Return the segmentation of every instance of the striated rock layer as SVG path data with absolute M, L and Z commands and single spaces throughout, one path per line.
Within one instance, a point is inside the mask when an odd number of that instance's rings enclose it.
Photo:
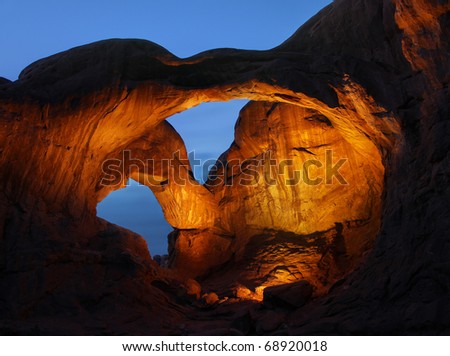
M 269 51 L 214 50 L 181 60 L 156 44 L 141 40 L 107 40 L 76 48 L 45 58 L 27 67 L 14 83 L 0 77 L 0 329 L 2 333 L 41 334 L 256 334 L 357 334 L 450 333 L 449 289 L 449 166 L 449 4 L 438 0 L 338 0 L 321 11 L 281 45 Z M 222 154 L 204 186 L 194 180 L 182 139 L 164 119 L 203 102 L 232 100 L 238 97 L 252 100 L 240 113 L 230 148 Z M 171 269 L 163 270 L 152 261 L 142 237 L 96 218 L 96 205 L 110 192 L 121 187 L 129 176 L 151 187 L 175 231 L 169 236 Z M 261 309 L 257 301 L 270 295 Z

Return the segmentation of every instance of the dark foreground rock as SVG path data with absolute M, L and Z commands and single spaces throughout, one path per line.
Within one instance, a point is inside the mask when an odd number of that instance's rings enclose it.
M 0 333 L 8 334 L 314 334 L 450 334 L 450 267 L 450 152 L 449 73 L 450 3 L 436 0 L 337 0 L 317 14 L 281 45 L 269 51 L 214 50 L 181 60 L 157 44 L 142 40 L 108 40 L 82 46 L 43 59 L 25 68 L 16 82 L 0 79 Z M 224 101 L 239 98 L 252 100 L 239 114 L 233 143 L 221 156 L 204 186 L 194 180 L 183 140 L 165 118 L 206 101 Z M 144 239 L 96 217 L 96 204 L 112 191 L 120 188 L 129 177 L 151 187 L 175 231 L 169 237 L 169 268 L 160 268 L 150 257 Z M 304 280 L 314 286 L 314 296 L 308 302 L 309 286 L 273 292 L 270 286 Z M 262 306 L 263 289 L 275 305 L 286 303 L 293 310 L 269 309 Z M 119 177 L 103 162 L 118 159 L 125 174 Z M 285 162 L 274 177 L 263 170 L 273 162 Z M 177 164 L 170 168 L 160 163 L 172 158 Z M 342 158 L 347 160 L 339 165 L 342 177 L 333 170 Z M 297 171 L 302 179 L 294 185 Z M 158 164 L 145 165 L 149 159 Z
M 289 284 L 280 285 L 269 287 L 264 290 L 263 299 L 264 305 L 271 308 L 279 307 L 283 308 L 294 309 L 300 308 L 308 302 L 312 296 L 313 292 L 313 287 L 308 281 L 303 280 L 298 282 Z

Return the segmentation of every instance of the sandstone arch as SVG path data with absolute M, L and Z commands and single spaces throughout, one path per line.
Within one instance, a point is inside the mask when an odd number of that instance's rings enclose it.
M 365 167 L 367 187 L 376 187 L 374 196 L 382 198 L 369 209 L 376 221 L 381 208 L 382 224 L 374 250 L 360 271 L 351 275 L 343 287 L 332 292 L 334 309 L 345 310 L 344 301 L 357 295 L 365 296 L 342 314 L 353 320 L 362 312 L 371 314 L 370 320 L 360 322 L 355 331 L 350 324 L 344 332 L 365 332 L 378 329 L 383 322 L 372 305 L 387 307 L 393 297 L 399 311 L 405 311 L 404 294 L 409 291 L 409 298 L 425 309 L 422 288 L 440 300 L 445 294 L 439 287 L 446 277 L 440 272 L 448 252 L 442 246 L 446 228 L 447 138 L 441 134 L 447 130 L 448 104 L 448 83 L 445 51 L 448 28 L 448 5 L 430 1 L 343 1 L 334 2 L 306 24 L 284 44 L 270 51 L 213 50 L 187 59 L 178 59 L 159 46 L 144 40 L 109 40 L 73 49 L 39 61 L 25 69 L 17 82 L 2 81 L 0 85 L 1 123 L 0 140 L 2 196 L 0 211 L 2 285 L 12 285 L 3 295 L 5 316 L 14 321 L 25 309 L 35 316 L 45 315 L 43 304 L 35 301 L 50 291 L 57 296 L 73 290 L 73 286 L 60 287 L 54 280 L 74 274 L 72 270 L 57 274 L 50 266 L 76 260 L 75 256 L 95 269 L 104 261 L 133 286 L 129 299 L 144 303 L 154 299 L 166 310 L 163 297 L 148 284 L 158 274 L 138 238 L 95 219 L 95 205 L 111 188 L 100 186 L 102 162 L 128 148 L 143 156 L 167 157 L 176 149 L 185 154 L 181 139 L 164 120 L 171 115 L 203 102 L 247 98 L 255 101 L 243 113 L 270 111 L 272 103 L 281 103 L 275 110 L 285 112 L 287 117 L 326 117 L 340 141 L 359 155 L 355 162 Z M 182 229 L 197 229 L 196 235 L 176 239 L 189 244 L 198 237 L 207 254 L 216 262 L 225 263 L 232 257 L 223 253 L 231 250 L 235 256 L 246 256 L 249 236 L 240 244 L 233 243 L 227 235 L 242 234 L 251 216 L 240 222 L 234 218 L 240 214 L 219 205 L 224 197 L 238 197 L 243 191 L 223 193 L 192 183 L 188 189 L 171 188 L 157 192 L 170 222 Z M 323 318 L 332 312 L 319 301 L 311 306 L 311 312 L 292 319 L 291 332 L 321 332 Z M 49 282 L 37 284 L 35 293 L 14 302 L 19 287 L 34 280 L 29 273 L 37 268 Z M 409 325 L 403 326 L 400 317 L 389 328 L 390 333 L 421 328 L 426 321 L 413 318 Z M 431 231 L 425 220 L 438 206 L 442 217 Z M 175 254 L 174 266 L 191 265 L 188 257 Z M 246 155 L 253 147 L 231 149 L 226 155 Z M 292 222 L 279 226 L 272 222 L 276 230 L 292 232 Z M 425 268 L 435 268 L 441 279 L 436 280 Z M 152 324 L 146 330 L 163 330 L 160 325 Z M 172 200 L 163 195 L 168 191 L 178 195 Z M 261 231 L 271 225 L 252 223 Z M 251 133 L 251 127 L 244 127 L 238 134 Z M 189 272 L 197 276 L 203 271 L 196 267 Z M 304 227 L 295 232 L 312 233 L 311 229 Z M 409 162 L 414 164 L 412 173 L 406 174 Z M 100 285 L 99 295 L 110 287 Z M 448 328 L 448 318 L 438 325 Z M 425 256 L 423 251 L 433 252 L 433 258 Z M 175 204 L 181 201 L 190 203 L 181 207 Z M 411 252 L 421 257 L 411 261 Z M 186 250 L 174 243 L 177 252 Z M 11 277 L 20 270 L 21 278 Z M 181 317 L 174 311 L 170 317 Z M 217 243 L 217 234 L 224 240 Z

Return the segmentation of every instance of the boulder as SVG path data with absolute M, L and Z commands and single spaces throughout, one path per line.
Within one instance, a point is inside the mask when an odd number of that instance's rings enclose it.
M 309 282 L 305 280 L 301 280 L 301 281 L 294 283 L 279 285 L 268 287 L 264 289 L 263 300 L 265 306 L 272 308 L 280 307 L 285 308 L 297 309 L 303 306 L 311 299 L 313 292 L 313 286 Z

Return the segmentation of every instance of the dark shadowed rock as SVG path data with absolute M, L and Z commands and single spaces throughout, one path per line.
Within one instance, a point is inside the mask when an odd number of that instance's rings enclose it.
M 266 306 L 273 308 L 277 307 L 286 308 L 296 309 L 301 307 L 307 303 L 311 297 L 313 293 L 313 287 L 307 280 L 303 280 L 295 283 L 279 285 L 265 288 L 264 293 L 264 297 L 263 301 Z
M 251 320 L 261 320 L 258 332 L 277 334 L 446 334 L 450 329 L 449 287 L 450 225 L 449 47 L 449 1 L 426 0 L 338 0 L 326 7 L 280 46 L 268 51 L 213 50 L 182 60 L 150 41 L 110 39 L 79 47 L 42 59 L 27 67 L 14 83 L 0 78 L 0 329 L 11 334 L 190 334 L 253 332 L 254 326 L 231 327 L 240 308 L 252 307 Z M 237 117 L 234 141 L 222 155 L 204 186 L 194 179 L 183 139 L 165 119 L 203 102 L 232 100 L 240 98 L 252 100 Z M 145 241 L 139 236 L 96 217 L 96 204 L 113 191 L 121 188 L 129 177 L 151 187 L 174 231 L 170 236 L 169 270 L 152 261 Z M 287 311 L 285 322 L 262 320 L 264 312 L 256 307 L 263 297 L 265 305 Z M 206 304 L 195 300 L 199 287 L 183 284 L 190 278 L 198 279 L 204 291 L 216 291 L 204 297 Z M 103 164 L 119 160 L 125 176 L 116 176 L 113 169 Z M 274 162 L 285 162 L 274 177 L 263 170 Z M 123 156 L 124 149 L 139 161 L 156 164 L 137 164 Z M 173 168 L 162 164 L 171 158 L 177 163 Z M 338 164 L 340 174 L 327 175 Z
M 0 86 L 5 85 L 12 83 L 9 79 L 2 77 L 0 77 Z
M 247 309 L 246 311 L 242 313 L 235 318 L 234 319 L 231 324 L 231 328 L 238 330 L 244 335 L 249 335 L 253 332 L 255 328 L 253 319 L 250 312 Z
M 270 310 L 264 314 L 263 315 L 258 321 L 257 324 L 257 330 L 260 334 L 264 334 L 270 332 L 271 332 L 277 329 L 283 324 L 286 319 L 286 315 L 285 313 L 272 310 Z

